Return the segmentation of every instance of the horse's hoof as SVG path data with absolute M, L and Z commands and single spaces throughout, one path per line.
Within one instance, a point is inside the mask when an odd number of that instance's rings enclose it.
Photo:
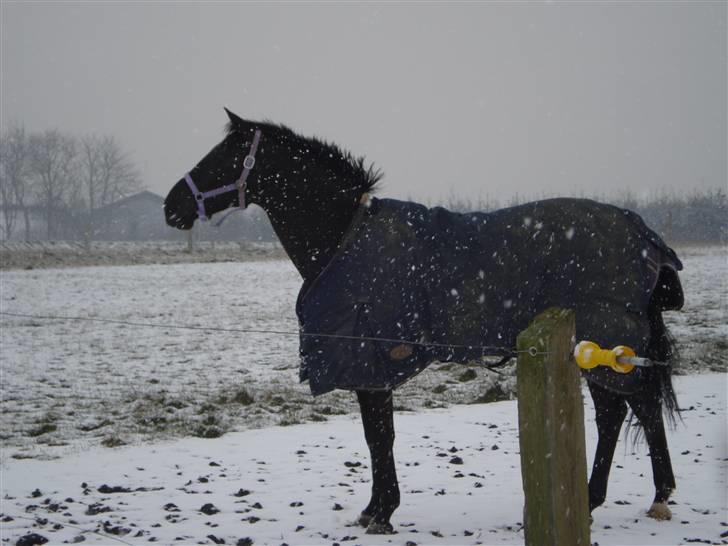
M 660 521 L 664 521 L 671 520 L 672 515 L 671 511 L 668 506 L 666 502 L 654 502 L 650 508 L 647 512 L 647 516 L 656 520 Z
M 372 521 L 372 516 L 362 512 L 356 521 L 356 525 L 366 528 L 369 526 Z
M 367 526 L 366 534 L 375 535 L 390 535 L 395 534 L 393 526 L 389 523 L 378 523 L 373 521 Z

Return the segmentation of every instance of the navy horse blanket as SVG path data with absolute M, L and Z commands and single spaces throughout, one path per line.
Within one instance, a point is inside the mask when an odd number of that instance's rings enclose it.
M 577 339 L 590 339 L 604 347 L 627 345 L 644 355 L 651 335 L 647 307 L 660 277 L 673 283 L 671 309 L 682 306 L 682 293 L 676 273 L 683 266 L 673 250 L 633 212 L 584 199 L 549 199 L 487 213 L 454 213 L 442 208 L 429 208 L 415 203 L 373 198 L 368 205 L 360 206 L 338 251 L 319 277 L 301 289 L 296 307 L 300 328 L 301 381 L 308 381 L 314 396 L 336 389 L 371 390 L 396 388 L 435 361 L 470 362 L 484 357 L 481 346 L 515 347 L 516 337 L 538 313 L 552 306 L 575 309 Z M 641 369 L 625 376 L 600 367 L 590 372 L 594 381 L 608 383 L 617 375 L 624 391 L 638 389 Z M 661 277 L 665 270 L 674 274 Z

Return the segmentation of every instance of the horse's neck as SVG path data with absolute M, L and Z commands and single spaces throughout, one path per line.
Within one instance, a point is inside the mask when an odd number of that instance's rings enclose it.
M 320 210 L 317 206 L 306 209 L 291 210 L 282 206 L 281 208 L 266 210 L 272 226 L 284 249 L 303 278 L 305 283 L 313 281 L 327 265 L 338 249 L 345 233 L 354 216 L 355 209 Z

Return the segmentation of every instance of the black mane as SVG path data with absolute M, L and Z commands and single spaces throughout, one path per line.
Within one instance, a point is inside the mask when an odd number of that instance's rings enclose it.
M 375 186 L 383 177 L 383 172 L 372 164 L 366 165 L 366 159 L 362 156 L 354 156 L 351 152 L 341 149 L 337 144 L 328 142 L 315 137 L 305 137 L 296 133 L 287 126 L 266 121 L 262 123 L 255 123 L 266 132 L 275 134 L 292 144 L 298 144 L 303 148 L 307 149 L 316 160 L 329 165 L 335 170 L 340 173 L 344 181 L 351 180 L 357 181 L 363 191 L 371 193 L 375 191 Z M 226 125 L 226 131 L 228 135 L 236 131 L 237 127 L 232 121 Z

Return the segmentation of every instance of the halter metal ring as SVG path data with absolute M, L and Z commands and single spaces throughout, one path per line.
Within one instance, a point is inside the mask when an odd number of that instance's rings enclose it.
M 243 167 L 246 169 L 250 170 L 254 167 L 255 163 L 255 159 L 253 156 L 249 155 L 247 156 L 246 156 L 243 162 Z

